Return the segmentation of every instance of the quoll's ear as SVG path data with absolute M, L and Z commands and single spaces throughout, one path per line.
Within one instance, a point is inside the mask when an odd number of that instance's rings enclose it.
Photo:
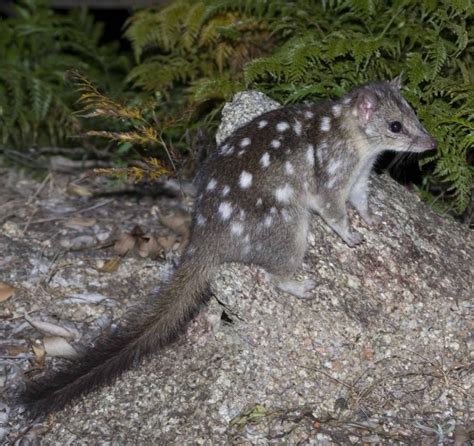
M 403 70 L 399 75 L 394 78 L 390 81 L 390 84 L 399 90 L 400 90 L 402 86 L 402 82 Z
M 358 115 L 364 124 L 368 122 L 372 115 L 379 105 L 379 100 L 373 92 L 369 90 L 362 90 L 358 97 L 357 102 Z

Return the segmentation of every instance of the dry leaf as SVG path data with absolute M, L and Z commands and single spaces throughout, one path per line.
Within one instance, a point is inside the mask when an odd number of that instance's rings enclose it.
M 12 356 L 13 357 L 18 356 L 27 352 L 30 350 L 28 346 L 22 345 L 8 345 L 4 347 L 6 351 L 8 356 Z
M 97 293 L 78 293 L 80 294 L 75 294 L 71 297 L 63 300 L 62 303 L 66 303 L 68 304 L 73 303 L 92 304 L 96 304 L 101 302 L 110 298 L 104 295 Z
M 92 218 L 73 217 L 65 221 L 64 225 L 68 227 L 91 227 L 95 225 L 96 223 L 96 219 Z
M 159 256 L 161 252 L 161 248 L 156 239 L 153 235 L 147 235 L 139 239 L 138 244 L 138 254 L 142 257 L 148 257 L 154 259 Z
M 166 235 L 161 235 L 156 238 L 158 244 L 162 247 L 165 252 L 169 252 L 174 246 L 177 241 L 177 236 L 174 234 L 168 234 Z
M 122 233 L 119 237 L 117 241 L 115 243 L 113 249 L 116 254 L 120 256 L 122 256 L 134 248 L 136 241 L 135 237 L 132 235 L 128 233 Z
M 365 359 L 370 361 L 373 360 L 374 356 L 374 352 L 373 350 L 369 348 L 365 348 L 362 353 L 364 358 Z
M 26 317 L 25 316 L 25 320 L 29 323 L 35 328 L 41 332 L 46 335 L 57 336 L 68 338 L 73 338 L 79 333 L 74 333 L 74 332 L 61 326 L 50 323 L 49 322 L 32 320 Z
M 14 288 L 7 284 L 2 282 L 0 282 L 0 302 L 4 302 L 7 300 L 14 294 L 15 288 Z
M 111 273 L 116 272 L 121 262 L 122 258 L 120 257 L 115 257 L 106 261 L 102 267 L 97 269 L 99 270 L 99 271 Z
M 46 352 L 42 345 L 40 341 L 36 341 L 33 345 L 32 343 L 32 349 L 35 356 L 35 361 L 38 366 L 44 366 Z
M 183 210 L 178 210 L 174 210 L 166 215 L 160 213 L 160 221 L 162 224 L 175 232 L 185 238 L 189 237 L 191 222 L 191 214 Z
M 54 336 L 52 337 L 45 337 L 43 340 L 44 347 L 46 352 L 49 356 L 61 357 L 70 358 L 77 356 L 77 353 L 73 347 L 64 339 L 60 337 Z
M 67 186 L 66 191 L 69 195 L 74 195 L 82 197 L 88 197 L 93 195 L 91 191 L 85 187 L 83 186 L 71 183 Z

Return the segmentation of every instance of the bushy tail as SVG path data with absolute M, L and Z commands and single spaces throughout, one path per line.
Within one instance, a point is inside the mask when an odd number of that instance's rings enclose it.
M 200 308 L 209 298 L 208 283 L 214 271 L 214 266 L 210 264 L 197 264 L 198 256 L 194 256 L 196 260 L 184 261 L 174 274 L 170 282 L 163 286 L 158 296 L 152 299 L 145 305 L 132 310 L 117 330 L 100 336 L 95 345 L 82 351 L 72 363 L 60 370 L 49 372 L 27 383 L 26 388 L 19 397 L 20 402 L 25 405 L 32 415 L 40 415 L 63 408 L 71 400 L 100 386 L 110 384 L 122 373 L 136 364 L 138 360 L 158 350 L 176 339 L 198 312 Z

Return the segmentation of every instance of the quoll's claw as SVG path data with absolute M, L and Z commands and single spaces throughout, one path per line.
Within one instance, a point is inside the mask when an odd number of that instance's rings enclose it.
M 369 213 L 365 215 L 361 215 L 361 216 L 364 221 L 368 226 L 375 227 L 381 224 L 382 220 L 378 215 L 370 213 Z
M 363 236 L 358 231 L 352 230 L 348 235 L 347 239 L 345 239 L 346 243 L 351 247 L 361 244 L 364 240 Z
M 301 281 L 293 280 L 279 280 L 276 284 L 279 289 L 296 297 L 303 299 L 311 299 L 316 296 L 312 292 L 316 285 L 316 281 L 309 279 Z

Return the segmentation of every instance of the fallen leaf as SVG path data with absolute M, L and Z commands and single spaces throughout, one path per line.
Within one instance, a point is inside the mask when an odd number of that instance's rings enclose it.
M 4 302 L 10 298 L 14 293 L 16 289 L 7 284 L 2 282 L 0 282 L 0 302 Z
M 167 252 L 171 251 L 177 241 L 177 236 L 174 234 L 169 233 L 171 234 L 165 235 L 161 235 L 156 238 L 158 244 L 162 247 L 165 252 Z
M 177 233 L 179 235 L 186 238 L 189 237 L 191 222 L 191 216 L 189 212 L 180 209 L 176 209 L 166 215 L 162 213 L 160 215 L 160 222 L 165 226 Z
M 156 239 L 153 235 L 146 235 L 139 239 L 138 244 L 138 254 L 142 257 L 148 257 L 154 259 L 158 257 L 161 253 L 161 249 L 159 244 Z
M 70 358 L 77 356 L 77 352 L 65 339 L 55 336 L 50 337 L 45 337 L 43 340 L 44 348 L 46 352 L 49 356 L 61 357 Z
M 106 296 L 98 293 L 82 293 L 78 294 L 73 294 L 72 297 L 63 300 L 62 303 L 79 303 L 96 304 L 102 302 L 103 300 L 110 299 Z
M 97 269 L 100 271 L 110 273 L 115 272 L 116 272 L 123 258 L 119 257 L 115 257 L 106 261 L 102 267 Z
M 119 237 L 117 241 L 115 243 L 113 249 L 115 253 L 116 254 L 120 256 L 124 255 L 128 252 L 133 249 L 136 243 L 136 240 L 134 236 L 128 233 L 122 233 Z
M 7 355 L 13 357 L 18 356 L 25 353 L 29 351 L 29 347 L 24 345 L 6 345 L 5 348 Z
M 66 191 L 69 195 L 73 195 L 83 197 L 88 197 L 93 195 L 91 191 L 85 187 L 83 186 L 72 183 L 71 183 L 67 186 Z
M 97 221 L 93 218 L 72 217 L 64 222 L 64 225 L 68 227 L 91 227 L 95 225 Z
M 67 338 L 73 338 L 79 334 L 74 332 L 61 326 L 44 321 L 32 320 L 26 317 L 24 318 L 35 328 L 41 332 L 46 335 L 57 336 Z
M 369 348 L 365 348 L 362 353 L 363 353 L 364 360 L 365 359 L 370 361 L 373 360 L 374 356 L 374 352 L 373 350 Z
M 46 352 L 42 345 L 40 341 L 38 341 L 32 345 L 32 349 L 35 356 L 37 365 L 41 366 L 44 365 L 44 360 Z

